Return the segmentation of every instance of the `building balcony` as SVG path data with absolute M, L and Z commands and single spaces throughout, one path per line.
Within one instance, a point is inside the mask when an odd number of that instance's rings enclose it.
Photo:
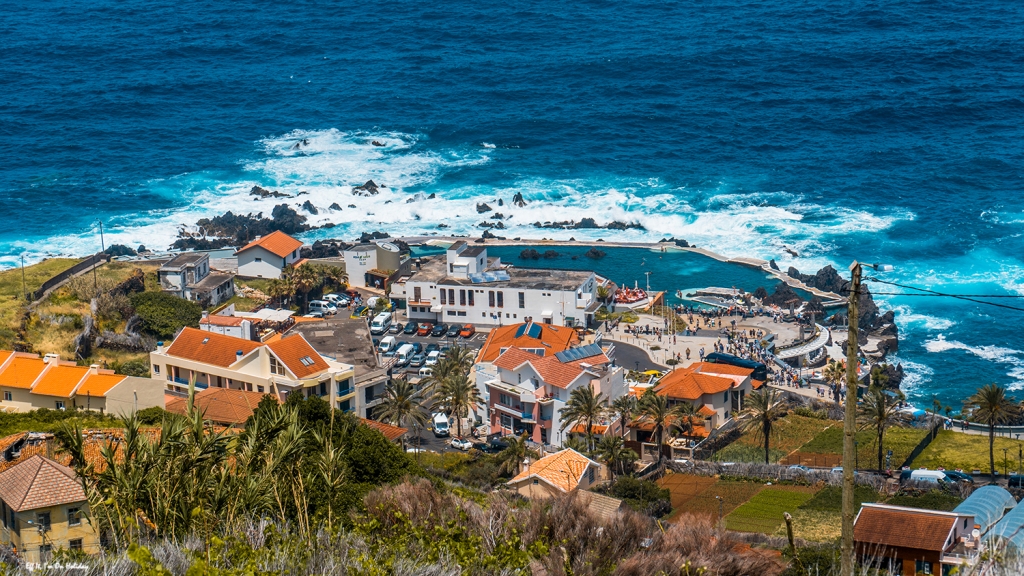
M 355 387 L 349 386 L 349 387 L 342 389 L 337 390 L 336 394 L 340 399 L 347 396 L 354 394 L 356 390 Z

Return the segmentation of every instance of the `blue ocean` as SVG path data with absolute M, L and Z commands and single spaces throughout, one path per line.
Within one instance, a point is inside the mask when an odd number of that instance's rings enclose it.
M 96 220 L 102 220 L 107 242 L 166 249 L 183 225 L 227 211 L 269 214 L 274 204 L 310 202 L 319 210 L 310 223 L 338 225 L 307 236 L 348 238 L 373 229 L 397 233 L 480 233 L 476 202 L 506 202 L 505 236 L 650 240 L 673 236 L 726 255 L 771 258 L 807 273 L 831 263 L 844 273 L 851 259 L 894 264 L 886 280 L 959 294 L 1024 295 L 1024 3 L 1003 0 L 858 2 L 720 0 L 677 3 L 629 1 L 541 2 L 267 2 L 44 0 L 0 5 L 0 204 L 0 265 L 99 250 Z M 944 298 L 883 295 L 884 306 L 895 307 L 903 338 L 896 360 L 909 372 L 904 387 L 915 403 L 928 404 L 934 394 L 957 410 L 964 396 L 986 382 L 1024 390 L 1024 312 Z M 585 218 L 642 224 L 643 230 L 540 231 L 531 223 Z M 355 196 L 351 188 L 370 179 L 389 188 L 374 198 Z M 255 199 L 247 193 L 255 184 L 301 198 Z M 513 210 L 506 203 L 519 191 L 529 204 Z M 1024 308 L 1024 300 L 1002 299 L 1002 304 Z M 876 283 L 874 291 L 902 292 Z

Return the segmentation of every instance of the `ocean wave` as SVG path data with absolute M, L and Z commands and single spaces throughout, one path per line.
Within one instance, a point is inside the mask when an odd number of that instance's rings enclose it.
M 904 370 L 904 377 L 900 387 L 901 391 L 910 396 L 919 392 L 923 385 L 930 383 L 934 374 L 934 369 L 925 364 L 905 359 L 896 354 L 887 359 L 890 364 L 898 364 L 902 366 Z
M 905 331 L 911 328 L 919 326 L 931 331 L 946 330 L 956 325 L 956 321 L 945 318 L 914 312 L 908 305 L 900 304 L 891 307 L 895 314 L 896 322 L 901 331 Z
M 1016 381 L 1008 386 L 1011 390 L 1016 390 L 1024 388 L 1024 351 L 993 345 L 972 346 L 956 340 L 947 340 L 945 336 L 941 334 L 935 338 L 926 342 L 924 348 L 930 353 L 940 353 L 955 350 L 965 351 L 985 360 L 1009 366 L 1007 375 Z

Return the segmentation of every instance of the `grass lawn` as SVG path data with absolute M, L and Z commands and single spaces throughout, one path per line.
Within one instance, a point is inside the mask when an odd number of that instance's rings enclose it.
M 820 510 L 801 508 L 790 512 L 793 519 L 794 537 L 816 542 L 835 542 L 841 537 L 842 516 L 840 511 Z M 786 529 L 784 523 L 776 528 L 773 535 L 786 538 Z
M 250 312 L 259 305 L 264 303 L 255 299 L 246 298 L 235 294 L 232 298 L 218 306 L 219 309 L 233 304 L 235 306 L 235 310 L 239 312 Z
M 900 466 L 918 444 L 928 433 L 926 429 L 908 428 L 894 428 L 887 429 L 884 439 L 883 450 L 893 450 L 891 464 L 893 468 Z M 810 454 L 842 454 L 843 431 L 841 426 L 835 426 L 825 430 L 800 447 L 800 452 Z M 877 450 L 875 434 L 873 430 L 862 430 L 855 435 L 858 443 L 858 459 L 861 468 L 874 468 L 877 464 Z
M 0 272 L 0 349 L 11 349 L 16 337 L 22 312 L 26 303 L 24 299 L 24 291 L 32 292 L 40 287 L 46 280 L 79 262 L 80 259 L 53 258 L 31 266 L 26 266 L 24 270 L 24 288 L 21 268 L 13 269 Z
M 674 510 L 670 520 L 683 513 L 710 515 L 717 518 L 720 510 L 720 503 L 716 496 L 721 496 L 721 513 L 725 516 L 744 503 L 766 487 L 761 483 L 737 481 L 724 481 L 720 480 L 697 495 L 691 498 Z
M 792 513 L 813 496 L 813 489 L 789 489 L 794 487 L 766 487 L 732 512 L 726 518 L 726 529 L 747 532 L 755 532 L 772 533 L 784 519 L 783 513 L 788 512 Z
M 236 279 L 236 283 L 240 286 L 247 286 L 254 289 L 262 291 L 264 294 L 268 294 L 272 279 Z
M 980 470 L 986 473 L 990 471 L 988 444 L 988 436 L 967 434 L 943 429 L 932 442 L 912 464 L 913 469 L 923 467 L 933 469 L 941 467 L 948 469 Z M 997 472 L 1002 473 L 1004 466 L 1004 453 L 1006 456 L 1005 465 L 1008 471 L 1012 472 L 1017 470 L 1019 450 L 1024 446 L 1024 442 L 997 436 L 994 441 L 994 453 Z
M 816 437 L 828 427 L 842 426 L 839 422 L 791 414 L 775 422 L 775 430 L 769 444 L 769 458 L 772 463 L 777 462 L 785 456 Z M 764 462 L 763 441 L 752 431 L 748 431 L 727 447 L 715 454 L 713 460 L 727 462 Z
M 661 487 L 669 490 L 671 503 L 673 510 L 682 506 L 688 501 L 700 495 L 707 489 L 717 483 L 718 479 L 714 477 L 692 475 L 686 474 L 667 474 L 658 480 L 657 484 Z
M 50 432 L 56 429 L 60 421 L 69 419 L 69 413 L 43 409 L 25 413 L 0 413 L 0 438 L 19 432 L 33 431 L 38 432 Z M 94 428 L 105 428 L 118 427 L 119 423 L 118 419 L 108 415 L 91 414 L 76 417 L 83 429 Z

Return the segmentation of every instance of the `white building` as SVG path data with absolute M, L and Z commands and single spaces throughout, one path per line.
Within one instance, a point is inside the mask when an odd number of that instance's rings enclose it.
M 593 272 L 583 271 L 518 268 L 502 264 L 499 258 L 488 258 L 486 246 L 470 246 L 463 241 L 458 241 L 448 248 L 444 257 L 435 257 L 421 262 L 408 278 L 395 284 L 391 294 L 392 299 L 406 299 L 409 319 L 419 321 L 494 325 L 517 324 L 528 320 L 559 325 L 584 326 L 589 324 L 600 305 L 595 296 L 600 281 Z
M 206 307 L 211 307 L 230 299 L 234 294 L 233 275 L 211 270 L 209 255 L 201 252 L 185 252 L 177 255 L 158 269 L 158 280 L 163 291 L 188 300 L 195 301 Z
M 275 231 L 251 242 L 235 253 L 238 259 L 238 276 L 252 278 L 280 278 L 283 269 L 299 260 L 302 242 L 280 231 Z
M 346 272 L 349 278 L 349 284 L 354 287 L 370 287 L 384 290 L 386 282 L 389 276 L 400 268 L 401 264 L 400 248 L 393 243 L 382 241 L 377 242 L 355 245 L 343 251 L 343 256 Z
M 203 312 L 203 316 L 200 320 L 199 326 L 201 330 L 238 338 L 254 340 L 254 332 L 252 323 L 249 319 L 238 317 L 231 315 L 208 315 L 207 312 Z
M 596 343 L 543 356 L 514 347 L 508 348 L 493 363 L 497 376 L 487 382 L 491 434 L 528 434 L 533 441 L 558 447 L 571 430 L 564 430 L 561 413 L 574 389 L 590 385 L 596 393 L 602 393 L 609 403 L 627 393 L 623 368 L 614 364 L 609 356 L 613 351 L 612 347 L 606 352 Z M 615 423 L 598 423 L 606 429 Z
M 159 342 L 156 351 L 150 353 L 152 378 L 164 380 L 169 391 L 185 392 L 193 378 L 197 389 L 217 387 L 278 395 L 283 402 L 288 394 L 297 392 L 307 396 L 317 395 L 336 407 L 355 398 L 354 367 L 322 356 L 299 334 L 287 336 L 266 344 L 249 340 L 185 327 L 168 347 Z

